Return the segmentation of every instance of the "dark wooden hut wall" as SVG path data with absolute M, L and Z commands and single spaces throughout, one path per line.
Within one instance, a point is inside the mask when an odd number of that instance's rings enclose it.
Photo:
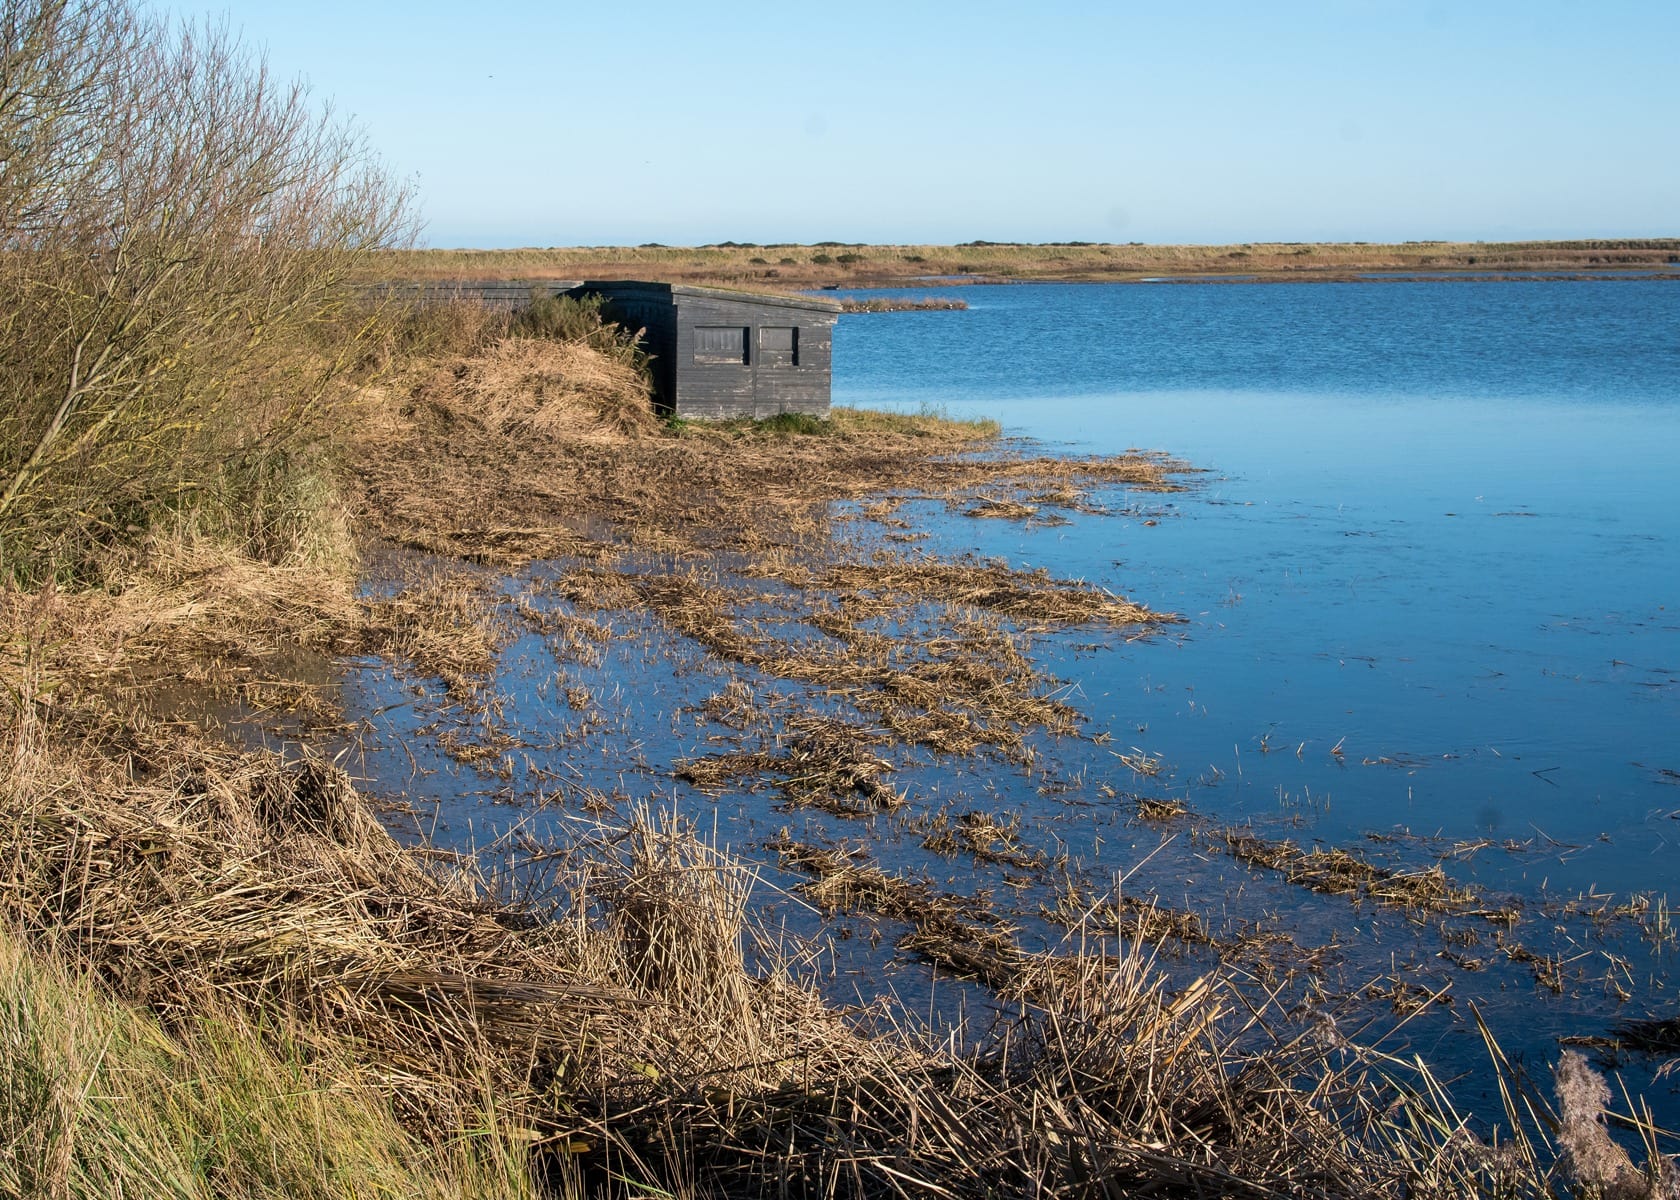
M 709 419 L 745 416 L 761 418 L 787 412 L 825 415 L 830 405 L 833 327 L 839 307 L 831 301 L 759 295 L 677 285 L 617 281 L 583 283 L 575 291 L 600 293 L 606 300 L 605 315 L 625 326 L 645 329 L 644 344 L 654 359 L 655 389 L 662 407 L 676 415 Z

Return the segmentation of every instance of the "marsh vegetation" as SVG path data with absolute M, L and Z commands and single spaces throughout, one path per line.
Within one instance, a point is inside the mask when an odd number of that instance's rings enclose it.
M 1189 467 L 1151 454 L 1074 458 L 1006 441 L 987 423 L 838 409 L 830 418 L 692 425 L 657 418 L 633 340 L 586 306 L 377 308 L 356 283 L 404 243 L 406 203 L 357 139 L 217 33 L 176 27 L 111 0 L 3 6 L 0 215 L 4 220 L 0 563 L 0 1192 L 27 1196 L 672 1195 L 1670 1195 L 1674 1175 L 1660 1147 L 1612 1140 L 1604 1116 L 1656 1137 L 1638 1105 L 1615 1102 L 1585 1060 L 1562 1058 L 1554 1092 L 1503 1061 L 1507 1111 L 1463 1114 L 1421 1063 L 1396 1061 L 1326 1021 L 1303 1025 L 1257 975 L 1264 938 L 1228 944 L 1194 913 L 1065 885 L 1048 917 L 1091 937 L 1051 951 L 1024 946 L 1004 913 L 843 847 L 779 838 L 772 846 L 817 909 L 903 920 L 903 952 L 993 989 L 1002 1019 L 953 1038 L 885 995 L 848 1010 L 821 991 L 822 950 L 762 918 L 758 874 L 660 806 L 657 786 L 622 797 L 559 779 L 541 800 L 575 815 L 570 838 L 541 838 L 520 823 L 472 852 L 417 836 L 397 797 L 365 793 L 331 757 L 357 734 L 334 686 L 338 660 L 382 661 L 438 698 L 433 747 L 493 779 L 522 748 L 495 680 L 509 641 L 537 636 L 569 662 L 601 656 L 624 613 L 659 626 L 727 673 L 704 708 L 727 735 L 680 769 L 696 787 L 765 786 L 791 805 L 852 822 L 904 806 L 894 771 L 907 754 L 951 764 L 982 755 L 1027 771 L 1039 736 L 1098 736 L 1033 654 L 1037 639 L 1076 627 L 1127 638 L 1169 635 L 1176 619 L 1080 578 L 921 547 L 914 514 L 927 506 L 988 521 L 1104 515 L 1114 490 L 1157 497 L 1195 484 Z M 1438 877 L 1231 835 L 1232 853 L 1307 887 L 1441 916 L 1486 918 L 1487 902 Z M 927 851 L 1029 876 L 1059 869 L 1006 811 L 919 814 Z M 596 736 L 612 737 L 611 702 L 567 678 L 558 701 Z M 1229 957 L 1186 981 L 1157 968 L 1175 940 Z M 1186 821 L 1185 809 L 1140 797 L 1144 820 Z M 545 568 L 541 598 L 510 582 L 531 563 Z M 1160 763 L 1136 749 L 1118 760 L 1145 779 Z

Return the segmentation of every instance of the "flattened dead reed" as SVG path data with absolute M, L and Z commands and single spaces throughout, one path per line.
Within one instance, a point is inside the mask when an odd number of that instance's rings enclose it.
M 1173 614 L 1156 612 L 1087 581 L 1058 579 L 1044 569 L 1024 570 L 997 560 L 981 560 L 970 557 L 948 560 L 878 551 L 862 562 L 835 564 L 811 580 L 811 584 L 838 592 L 850 616 L 885 616 L 907 600 L 930 600 L 953 606 L 968 606 L 998 613 L 1038 630 L 1062 624 L 1102 624 L 1151 628 L 1181 621 Z
M 873 751 L 888 740 L 881 733 L 845 720 L 810 714 L 798 714 L 790 718 L 770 746 L 687 760 L 676 767 L 676 775 L 707 791 L 719 791 L 728 783 L 770 781 L 792 807 L 816 807 L 842 816 L 862 816 L 898 808 L 906 801 L 884 778 L 895 770 L 893 762 Z
M 846 612 L 849 596 L 841 598 L 841 612 L 811 610 L 797 626 L 825 637 L 782 636 L 785 630 L 739 614 L 757 598 L 720 588 L 716 580 L 694 572 L 625 576 L 620 582 L 676 631 L 725 661 L 743 665 L 772 678 L 814 685 L 842 699 L 901 741 L 950 753 L 968 753 L 981 746 L 1021 755 L 1029 730 L 1066 734 L 1078 731 L 1078 711 L 1051 694 L 1051 683 L 1024 657 L 1018 636 L 982 614 L 924 624 L 903 624 L 891 635 L 866 627 L 865 620 L 883 610 L 866 604 L 858 617 Z
M 1373 899 L 1379 903 L 1422 911 L 1484 917 L 1490 920 L 1509 921 L 1514 916 L 1511 908 L 1492 903 L 1476 888 L 1454 884 L 1438 864 L 1415 871 L 1403 871 L 1374 864 L 1341 848 L 1303 850 L 1292 841 L 1266 839 L 1246 830 L 1232 829 L 1224 831 L 1223 840 L 1230 853 L 1241 861 L 1281 872 L 1290 882 L 1323 893 Z

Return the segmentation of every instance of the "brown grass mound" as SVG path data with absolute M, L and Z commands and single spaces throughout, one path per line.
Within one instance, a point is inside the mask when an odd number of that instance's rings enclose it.
M 615 441 L 650 433 L 658 428 L 647 382 L 632 366 L 600 353 L 582 342 L 509 338 L 453 368 L 442 369 L 434 379 L 422 387 L 421 396 L 430 403 L 445 405 L 454 412 L 474 415 L 492 433 L 515 436 L 533 434 L 572 441 Z

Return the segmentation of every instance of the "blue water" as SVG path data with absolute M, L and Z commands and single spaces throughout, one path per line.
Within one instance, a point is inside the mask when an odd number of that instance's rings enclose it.
M 976 547 L 1096 581 L 1191 619 L 1173 652 L 1110 654 L 1058 665 L 1081 686 L 1098 723 L 1177 766 L 1180 780 L 1224 778 L 1195 790 L 1194 804 L 1228 818 L 1270 814 L 1311 794 L 1310 833 L 1338 843 L 1375 828 L 1569 843 L 1569 854 L 1513 863 L 1502 884 L 1668 890 L 1677 882 L 1680 743 L 1680 288 L 1669 282 L 1440 283 L 1238 286 L 1043 285 L 960 288 L 968 311 L 847 317 L 836 332 L 835 402 L 996 417 L 1012 432 L 1084 450 L 1163 449 L 1210 472 L 1157 524 L 1084 518 L 1049 535 L 975 521 L 959 532 Z

